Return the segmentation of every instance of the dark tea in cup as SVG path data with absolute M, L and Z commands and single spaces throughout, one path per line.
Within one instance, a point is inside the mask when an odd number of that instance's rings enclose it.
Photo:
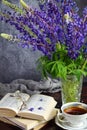
M 74 115 L 81 115 L 87 113 L 87 109 L 84 108 L 79 106 L 75 107 L 76 106 L 70 106 L 72 107 L 65 108 L 64 111 L 66 113 Z

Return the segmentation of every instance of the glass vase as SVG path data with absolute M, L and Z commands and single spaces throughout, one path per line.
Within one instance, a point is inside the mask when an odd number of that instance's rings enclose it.
M 64 104 L 68 102 L 79 102 L 81 99 L 82 83 L 83 83 L 83 76 L 80 77 L 80 79 L 79 81 L 75 75 L 68 75 L 66 80 L 62 80 L 62 84 L 61 88 L 62 86 L 61 90 L 62 100 L 62 104 Z

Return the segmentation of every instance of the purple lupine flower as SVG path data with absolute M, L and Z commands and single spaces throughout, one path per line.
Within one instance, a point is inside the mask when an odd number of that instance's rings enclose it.
M 36 10 L 38 9 L 32 9 L 31 7 L 31 11 L 29 10 L 25 11 L 25 15 L 14 12 L 10 13 L 12 12 L 6 11 L 2 13 L 6 15 L 1 15 L 1 20 L 3 20 L 14 26 L 21 34 L 20 38 L 21 44 L 24 40 L 24 44 L 31 44 L 33 48 L 37 49 L 41 51 L 46 55 L 51 56 L 52 53 L 50 52 L 55 51 L 55 49 L 56 43 L 60 42 L 61 43 L 66 44 L 68 52 L 70 57 L 75 59 L 78 57 L 77 52 L 78 54 L 80 53 L 76 51 L 81 48 L 84 41 L 84 37 L 86 35 L 87 35 L 86 30 L 87 32 L 87 8 L 84 9 L 83 14 L 86 20 L 82 24 L 83 19 L 79 17 L 78 13 L 78 9 L 76 3 L 71 0 L 54 0 L 56 1 L 50 0 L 46 1 L 44 0 L 43 5 L 40 9 L 43 11 Z M 68 13 L 71 20 L 70 22 L 69 18 L 66 20 L 64 20 L 64 15 L 66 15 Z M 32 42 L 33 40 L 35 43 L 34 45 Z M 74 49 L 72 50 L 71 51 L 73 45 Z M 77 44 L 78 45 L 74 45 L 74 43 Z M 80 31 L 80 33 L 77 32 Z M 84 34 L 84 36 L 83 36 L 82 34 Z M 82 30 L 81 28 L 82 26 Z M 71 43 L 72 41 L 73 43 Z M 74 53 L 74 57 L 73 55 Z
M 78 68 L 81 68 L 82 64 L 84 64 L 85 59 L 84 58 L 87 54 L 87 7 L 84 8 L 83 12 L 82 17 L 78 14 L 79 9 L 75 1 L 71 0 L 41 0 L 37 2 L 39 2 L 40 10 L 29 7 L 29 8 L 24 10 L 24 13 L 17 12 L 13 11 L 14 12 L 6 11 L 0 12 L 0 20 L 1 22 L 4 21 L 12 26 L 13 26 L 18 30 L 20 34 L 16 35 L 15 37 L 19 39 L 17 40 L 21 45 L 22 47 L 29 46 L 27 47 L 32 46 L 33 50 L 38 50 L 42 52 L 48 59 L 46 64 L 52 61 L 62 61 L 65 65 L 69 66 L 67 65 L 73 61 L 76 65 L 76 61 L 81 60 L 81 56 L 83 60 L 82 61 Z M 64 57 L 68 57 L 66 59 L 66 61 Z M 48 74 L 50 71 L 51 70 L 48 70 Z M 53 74 L 57 72 L 55 70 L 55 72 Z M 63 49 L 59 49 L 62 48 L 63 46 Z M 76 67 L 78 66 L 77 64 Z

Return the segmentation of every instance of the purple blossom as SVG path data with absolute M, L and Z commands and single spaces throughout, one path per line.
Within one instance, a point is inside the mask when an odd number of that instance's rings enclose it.
M 69 61 L 73 60 L 76 61 L 81 55 L 85 61 L 84 57 L 87 56 L 87 7 L 84 8 L 82 17 L 78 14 L 79 9 L 76 3 L 72 0 L 45 0 L 42 2 L 39 1 L 40 10 L 31 8 L 24 10 L 24 13 L 14 12 L 16 11 L 11 12 L 7 11 L 0 12 L 0 21 L 3 21 L 10 24 L 10 25 L 15 27 L 20 33 L 20 37 L 19 35 L 16 36 L 23 47 L 28 46 L 32 46 L 33 50 L 37 50 L 41 51 L 44 55 L 45 56 L 47 56 L 50 61 L 52 61 L 54 56 L 53 54 L 55 53 L 59 53 L 58 54 L 56 59 L 60 60 L 62 58 L 63 61 L 65 65 L 67 62 L 68 61 L 65 62 L 64 59 L 65 58 L 61 57 L 61 51 L 57 52 L 57 45 L 59 44 L 65 48 L 64 52 L 63 53 L 67 52 L 66 56 L 67 56 Z
M 31 111 L 34 111 L 34 108 L 32 107 L 27 110 Z
M 43 110 L 43 107 L 38 107 L 38 110 Z
M 50 56 L 52 55 L 52 51 L 56 51 L 55 50 L 56 43 L 61 42 L 59 43 L 66 44 L 69 56 L 73 59 L 73 58 L 76 59 L 79 55 L 79 50 L 81 49 L 85 39 L 85 37 L 87 34 L 87 8 L 84 9 L 83 14 L 83 18 L 82 18 L 78 15 L 78 11 L 76 3 L 71 0 L 63 0 L 65 1 L 59 0 L 47 0 L 49 1 L 44 1 L 43 6 L 40 6 L 40 11 L 36 9 L 27 10 L 24 15 L 14 12 L 11 13 L 11 12 L 5 10 L 2 14 L 0 19 L 8 23 L 16 28 L 20 33 L 20 37 L 21 43 L 24 42 L 24 44 L 31 44 L 34 49 L 37 49 L 41 51 L 46 55 Z M 69 18 L 64 19 L 64 15 L 65 15 L 68 14 L 70 15 L 67 17 L 70 17 L 71 21 L 68 20 Z M 72 50 L 72 46 L 74 47 Z M 83 21 L 84 19 L 84 23 Z
M 43 100 L 41 97 L 40 101 L 42 102 Z

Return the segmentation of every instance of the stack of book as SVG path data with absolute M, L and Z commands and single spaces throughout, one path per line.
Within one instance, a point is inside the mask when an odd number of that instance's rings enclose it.
M 57 109 L 55 107 L 57 103 L 54 99 L 53 97 L 41 94 L 35 94 L 31 96 L 25 93 L 21 93 L 20 91 L 16 91 L 15 93 L 7 93 L 0 101 L 0 120 L 4 122 L 21 128 L 22 129 L 29 130 L 33 129 L 34 130 L 38 130 L 48 123 L 49 121 L 55 117 L 57 113 Z

